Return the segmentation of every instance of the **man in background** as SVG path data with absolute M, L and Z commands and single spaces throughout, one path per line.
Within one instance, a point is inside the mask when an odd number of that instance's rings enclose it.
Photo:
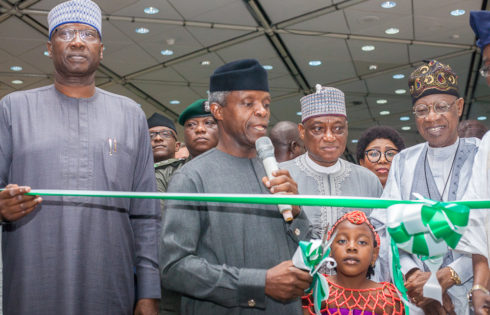
M 290 121 L 279 121 L 270 131 L 270 138 L 274 146 L 276 160 L 279 162 L 283 162 L 291 160 L 304 153 L 305 149 L 304 144 L 300 137 L 297 124 Z

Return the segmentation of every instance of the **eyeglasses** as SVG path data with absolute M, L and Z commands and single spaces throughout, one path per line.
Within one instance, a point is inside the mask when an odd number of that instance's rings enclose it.
M 485 78 L 490 76 L 490 65 L 485 65 L 487 66 L 482 66 L 479 71 L 481 75 L 481 76 L 485 77 Z
M 370 149 L 365 151 L 365 154 L 368 160 L 372 163 L 376 163 L 381 159 L 382 153 L 380 150 L 376 149 Z M 395 149 L 389 149 L 384 152 L 385 160 L 391 163 L 394 157 L 399 151 Z
M 449 104 L 448 103 L 444 101 L 438 102 L 432 105 L 433 106 L 421 103 L 413 107 L 413 113 L 416 117 L 421 118 L 428 116 L 430 112 L 430 108 L 432 107 L 434 112 L 437 114 L 442 114 L 448 112 L 451 107 L 458 99 L 456 99 L 456 100 Z
M 167 130 L 161 130 L 163 131 L 154 132 L 150 132 L 150 138 L 153 140 L 158 135 L 163 139 L 168 139 L 173 137 L 175 138 L 174 134 L 171 131 Z
M 56 29 L 55 31 L 57 35 L 56 39 L 57 38 L 63 41 L 68 42 L 72 41 L 75 37 L 76 34 L 78 33 L 81 40 L 88 43 L 94 43 L 98 41 L 99 39 L 97 31 L 89 29 L 79 30 L 73 29 L 64 28 L 60 29 Z

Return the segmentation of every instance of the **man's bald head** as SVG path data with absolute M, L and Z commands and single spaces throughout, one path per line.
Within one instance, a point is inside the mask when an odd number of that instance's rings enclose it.
M 459 123 L 458 128 L 458 134 L 460 138 L 475 137 L 482 139 L 487 130 L 486 126 L 480 122 L 476 120 L 464 120 Z
M 304 153 L 305 151 L 304 144 L 299 135 L 298 126 L 296 123 L 289 121 L 281 121 L 276 124 L 270 131 L 270 137 L 272 141 L 275 148 L 275 155 L 278 162 L 282 162 L 290 160 Z

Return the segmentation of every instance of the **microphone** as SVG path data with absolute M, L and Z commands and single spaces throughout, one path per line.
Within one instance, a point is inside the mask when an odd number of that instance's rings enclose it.
M 278 169 L 278 164 L 274 154 L 274 147 L 269 137 L 265 136 L 256 140 L 255 144 L 258 156 L 263 162 L 264 167 L 267 175 L 270 180 L 275 177 L 271 174 Z M 292 207 L 291 205 L 278 205 L 279 210 L 283 217 L 286 222 L 289 222 L 293 220 Z

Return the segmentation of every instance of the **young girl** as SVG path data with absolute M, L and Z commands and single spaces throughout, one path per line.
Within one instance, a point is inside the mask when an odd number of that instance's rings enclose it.
M 378 255 L 380 242 L 378 234 L 362 211 L 353 211 L 340 218 L 328 233 L 328 240 L 337 232 L 331 247 L 331 255 L 337 263 L 336 275 L 330 276 L 326 275 L 329 286 L 329 295 L 327 300 L 322 302 L 321 313 L 332 315 L 392 315 L 404 314 L 404 306 L 393 284 L 384 282 L 377 283 L 368 279 L 374 272 L 374 265 Z M 304 314 L 315 315 L 311 294 L 303 298 Z

